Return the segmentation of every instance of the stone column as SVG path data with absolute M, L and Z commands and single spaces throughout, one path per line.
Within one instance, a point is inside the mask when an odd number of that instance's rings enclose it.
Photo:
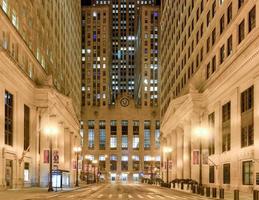
M 193 151 L 195 150 L 199 150 L 199 140 L 197 140 L 197 138 L 194 134 L 194 133 L 196 129 L 200 124 L 199 118 L 199 114 L 197 113 L 193 113 L 191 116 L 191 133 L 190 137 L 191 139 L 191 179 L 198 181 L 199 181 L 199 164 L 197 165 L 195 164 L 194 166 L 193 161 Z
M 170 156 L 170 157 L 172 161 L 172 180 L 176 179 L 177 177 L 177 161 L 178 163 L 177 156 L 177 132 L 174 130 L 173 130 L 170 135 L 171 135 L 171 142 L 170 147 L 172 148 L 172 152 Z
M 178 127 L 176 130 L 176 134 L 177 134 L 176 138 L 177 138 L 176 144 L 178 145 L 176 145 L 177 151 L 177 177 L 178 179 L 182 179 L 183 177 L 183 131 L 182 129 Z
M 191 139 L 191 125 L 190 121 L 186 121 L 184 124 L 184 139 L 183 144 L 184 148 L 183 157 L 183 168 L 184 170 L 183 174 L 183 178 L 186 179 L 191 178 L 191 148 L 190 150 L 191 144 L 190 145 Z
M 65 137 L 64 124 L 63 122 L 59 122 L 57 126 L 58 126 L 58 133 L 56 137 L 56 146 L 53 148 L 58 151 L 59 155 L 59 163 L 57 164 L 59 169 L 64 169 L 65 165 L 64 153 L 65 151 L 64 152 L 65 144 Z M 54 164 L 55 166 L 55 163 Z
M 70 170 L 71 160 L 71 137 L 69 128 L 64 128 L 64 169 L 66 170 Z

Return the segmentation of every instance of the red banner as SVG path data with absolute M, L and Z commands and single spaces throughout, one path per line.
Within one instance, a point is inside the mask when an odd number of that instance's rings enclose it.
M 43 157 L 44 155 L 43 162 L 43 163 L 48 164 L 49 162 L 49 150 L 44 150 Z
M 193 153 L 193 165 L 198 165 L 199 163 L 199 158 L 200 160 L 199 155 L 199 151 L 198 150 L 194 150 Z

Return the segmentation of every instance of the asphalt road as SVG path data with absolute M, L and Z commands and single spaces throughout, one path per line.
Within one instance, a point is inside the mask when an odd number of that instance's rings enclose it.
M 194 200 L 209 199 L 207 198 L 198 196 L 171 190 L 170 189 L 157 187 L 144 184 L 131 184 L 115 183 L 113 184 L 105 184 L 93 187 L 88 187 L 73 191 L 69 192 L 61 193 L 54 194 L 47 197 L 46 199 L 55 200 L 67 199 L 82 200 L 110 200 L 108 199 L 115 200 Z

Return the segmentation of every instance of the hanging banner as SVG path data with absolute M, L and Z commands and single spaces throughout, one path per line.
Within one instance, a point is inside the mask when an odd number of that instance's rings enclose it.
M 43 157 L 43 162 L 44 164 L 48 164 L 49 162 L 49 150 L 44 150 L 43 153 L 44 159 Z
M 169 170 L 172 170 L 173 161 L 171 160 L 169 160 Z
M 199 163 L 199 150 L 194 150 L 193 153 L 193 165 L 198 165 Z
M 55 164 L 59 164 L 59 151 L 58 150 L 54 150 L 53 153 L 53 163 Z
M 203 150 L 203 156 L 202 160 L 203 158 L 203 163 L 204 165 L 208 165 L 208 159 L 209 153 L 208 155 L 208 150 Z
M 72 169 L 75 170 L 76 170 L 77 166 L 77 164 L 75 160 L 73 160 L 72 163 Z
M 82 160 L 79 160 L 78 163 L 78 169 L 81 170 L 82 170 Z

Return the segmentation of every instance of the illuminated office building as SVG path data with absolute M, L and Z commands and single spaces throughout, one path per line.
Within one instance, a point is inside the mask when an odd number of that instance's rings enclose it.
M 83 154 L 87 156 L 88 160 L 85 159 L 84 164 L 85 172 L 89 172 L 90 161 L 97 160 L 99 169 L 103 176 L 108 180 L 133 180 L 138 181 L 141 175 L 149 176 L 152 174 L 158 174 L 160 169 L 160 130 L 158 92 L 157 78 L 158 74 L 158 35 L 159 13 L 158 7 L 147 5 L 139 6 L 138 10 L 135 9 L 135 1 L 127 1 L 127 3 L 111 4 L 107 1 L 99 2 L 91 6 L 82 8 L 82 22 L 83 26 L 82 31 L 82 103 L 82 131 L 84 134 L 84 143 Z M 144 61 L 135 54 L 146 54 Z M 138 98 L 134 98 L 134 93 L 138 93 L 136 90 L 140 92 Z M 138 87 L 134 86 L 135 80 L 138 80 Z M 139 63 L 135 71 L 135 62 Z M 135 31 L 138 26 L 141 32 Z M 125 16 L 132 16 L 130 20 Z M 117 8 L 122 6 L 118 13 Z M 123 23 L 125 28 L 120 27 Z M 126 9 L 127 5 L 131 9 Z M 146 51 L 151 53 L 147 54 Z
M 0 8 L 0 81 L 0 127 L 1 131 L 0 142 L 0 188 L 18 188 L 32 186 L 47 186 L 49 173 L 49 138 L 46 134 L 46 128 L 54 126 L 57 131 L 57 135 L 52 137 L 55 156 L 53 167 L 64 171 L 64 183 L 66 187 L 73 186 L 75 176 L 72 163 L 75 159 L 72 147 L 80 145 L 79 125 L 81 92 L 80 88 L 81 82 L 81 57 L 80 50 L 81 43 L 80 0 L 72 0 L 42 1 L 38 0 L 24 1 L 0 0 Z
M 258 159 L 258 133 L 258 116 L 259 72 L 258 47 L 259 37 L 257 16 L 259 5 L 259 1 L 240 0 L 232 1 L 214 0 L 210 1 L 202 0 L 178 1 L 164 0 L 162 4 L 161 17 L 160 68 L 161 80 L 160 84 L 161 92 L 161 130 L 164 146 L 171 146 L 173 150 L 169 155 L 163 154 L 163 162 L 168 158 L 173 161 L 169 174 L 169 180 L 185 178 L 190 178 L 198 181 L 202 176 L 202 183 L 214 187 L 230 190 L 238 189 L 242 191 L 251 191 L 258 188 L 256 181 L 256 175 L 259 168 Z M 199 164 L 200 159 L 202 159 L 201 175 Z M 201 141 L 203 151 L 199 150 Z M 164 180 L 166 173 L 163 169 Z

